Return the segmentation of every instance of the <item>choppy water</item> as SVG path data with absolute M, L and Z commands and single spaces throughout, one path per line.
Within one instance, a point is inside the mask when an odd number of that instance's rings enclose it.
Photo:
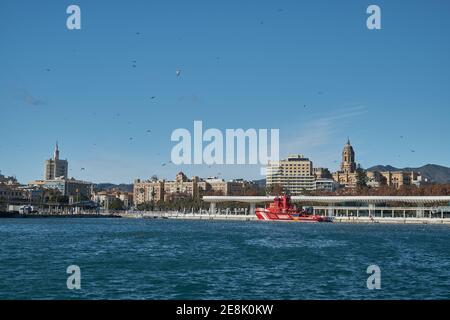
M 438 225 L 316 224 L 247 222 L 188 221 L 132 219 L 0 219 L 0 299 L 249 299 L 450 299 L 450 227 Z M 381 290 L 367 290 L 367 266 L 375 264 L 381 268 Z M 68 290 L 66 268 L 74 264 L 81 268 L 81 290 Z

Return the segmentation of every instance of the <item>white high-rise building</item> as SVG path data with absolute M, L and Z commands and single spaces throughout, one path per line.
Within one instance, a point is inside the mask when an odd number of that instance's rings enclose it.
M 315 179 L 313 171 L 313 162 L 301 155 L 290 155 L 287 159 L 276 161 L 270 161 L 267 168 L 267 172 L 266 185 L 270 188 L 271 186 L 278 185 L 282 187 L 284 191 L 293 195 L 299 195 L 308 190 L 314 190 L 314 181 Z

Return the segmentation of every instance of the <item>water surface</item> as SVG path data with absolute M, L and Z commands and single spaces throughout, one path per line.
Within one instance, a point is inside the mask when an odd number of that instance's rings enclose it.
M 34 219 L 0 219 L 0 299 L 450 299 L 450 226 L 440 225 L 323 224 L 210 221 L 198 221 L 127 219 L 38 218 Z M 368 265 L 377 264 L 381 270 L 381 290 L 368 290 L 366 285 Z M 68 290 L 66 268 L 74 264 L 81 268 L 81 290 Z

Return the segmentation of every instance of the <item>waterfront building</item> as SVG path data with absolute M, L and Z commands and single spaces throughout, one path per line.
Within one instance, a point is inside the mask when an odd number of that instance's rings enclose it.
M 342 158 L 340 168 L 341 170 L 333 173 L 332 178 L 336 182 L 340 185 L 347 187 L 355 187 L 357 180 L 356 168 L 357 168 L 355 160 L 355 152 L 348 138 L 346 145 L 345 143 L 342 153 Z
M 188 197 L 193 198 L 198 196 L 201 192 L 201 191 L 206 189 L 206 183 L 195 176 L 191 179 L 188 179 L 186 175 L 182 172 L 178 172 L 174 181 L 170 181 L 154 179 L 150 180 L 142 181 L 139 179 L 135 180 L 134 185 L 134 201 L 135 205 L 150 202 L 166 201 L 170 198 L 179 197 Z
M 193 198 L 197 198 L 201 193 L 207 189 L 207 183 L 196 176 L 192 177 L 192 179 L 188 179 L 186 175 L 182 172 L 178 172 L 174 181 L 164 181 L 164 196 L 166 201 L 170 197 L 181 197 L 183 196 Z
M 133 194 L 134 193 L 117 190 L 107 190 L 103 191 L 94 191 L 92 194 L 92 201 L 93 201 L 102 207 L 106 209 L 108 209 L 110 204 L 116 199 L 118 199 L 122 201 L 125 208 L 129 208 L 133 203 Z
M 67 179 L 68 175 L 68 161 L 66 160 L 61 160 L 59 157 L 59 152 L 58 143 L 56 143 L 53 158 L 45 161 L 45 170 L 44 179 L 46 180 L 50 180 L 62 177 L 62 178 Z
M 176 176 L 175 180 L 171 181 L 161 180 L 156 179 L 144 180 L 136 179 L 134 183 L 134 191 L 133 193 L 135 205 L 153 201 L 154 202 L 172 200 L 176 198 L 184 198 L 182 197 L 196 198 L 205 194 L 226 195 L 244 195 L 246 188 L 252 185 L 247 181 L 240 179 L 228 181 L 215 177 L 211 177 L 206 179 L 202 179 L 196 176 L 189 179 L 183 172 L 179 172 Z
M 164 194 L 164 180 L 147 180 L 141 181 L 140 179 L 136 179 L 134 182 L 133 196 L 135 205 L 148 202 L 157 202 L 163 200 Z
M 89 182 L 77 180 L 73 178 L 69 179 L 61 178 L 46 180 L 36 180 L 29 183 L 29 185 L 46 189 L 51 189 L 58 190 L 62 196 L 73 197 L 78 200 L 82 198 L 86 198 L 90 199 L 93 188 L 93 183 Z
M 26 195 L 24 191 L 17 186 L 19 185 L 14 185 L 2 183 L 0 183 L 0 203 L 4 203 L 5 204 L 10 202 L 21 201 L 25 199 L 26 199 Z
M 315 180 L 312 161 L 302 155 L 291 155 L 287 157 L 289 158 L 278 161 L 269 161 L 267 168 L 267 173 L 266 184 L 268 188 L 278 185 L 282 187 L 285 192 L 294 195 L 299 195 L 308 190 L 314 190 L 314 180 Z

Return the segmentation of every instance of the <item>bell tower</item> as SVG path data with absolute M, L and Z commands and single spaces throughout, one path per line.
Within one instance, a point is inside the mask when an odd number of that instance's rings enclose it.
M 356 171 L 355 154 L 353 148 L 350 143 L 350 142 L 349 138 L 346 143 L 342 152 L 341 172 L 342 171 L 348 173 L 353 173 Z

